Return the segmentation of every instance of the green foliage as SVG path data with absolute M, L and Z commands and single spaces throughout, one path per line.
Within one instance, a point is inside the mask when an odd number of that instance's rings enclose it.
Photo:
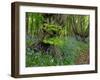
M 57 32 L 61 30 L 62 29 L 61 26 L 59 26 L 52 24 L 44 24 L 45 27 L 42 28 L 48 32 L 53 31 Z
M 54 60 L 54 58 L 52 56 L 48 55 L 47 56 L 44 52 L 43 54 L 41 53 L 32 53 L 30 56 L 28 51 L 26 59 L 27 60 L 26 63 L 27 65 L 25 66 L 31 66 L 29 67 L 36 66 L 46 66 L 55 65 Z M 44 54 L 45 54 L 45 55 L 44 56 Z
M 27 41 L 26 39 L 26 44 L 27 46 L 31 46 L 33 43 L 32 39 L 28 39 Z
M 80 54 L 83 52 L 85 53 L 85 50 L 86 52 L 89 48 L 88 49 L 88 44 L 85 43 L 81 41 L 77 41 L 75 38 L 71 37 L 66 37 L 68 38 L 63 39 L 63 43 L 65 43 L 61 46 L 60 47 L 62 53 L 63 51 L 64 55 L 64 63 L 68 62 L 66 63 L 71 64 L 75 64 L 75 62 L 77 58 L 79 55 Z
M 73 35 L 78 35 L 76 34 L 84 36 L 86 35 L 90 35 L 88 34 L 89 26 L 89 16 L 75 15 L 69 15 L 67 18 L 66 28 L 65 28 L 67 31 L 67 35 L 70 35 L 68 36 Z
M 45 39 L 43 41 L 44 43 L 48 43 L 52 45 L 62 45 L 63 43 L 64 42 L 60 39 L 58 38 L 60 37 L 55 37 L 51 38 Z
M 89 16 L 73 16 L 73 20 L 74 24 L 77 28 L 76 28 L 78 33 L 83 34 L 84 34 L 89 31 L 87 31 L 87 30 L 89 26 Z
M 36 33 L 37 35 L 40 30 L 42 26 L 43 22 L 43 16 L 42 15 L 38 13 L 34 14 L 30 12 L 31 13 L 26 13 L 27 19 L 26 18 L 27 22 L 27 31 L 28 29 L 27 33 L 32 36 L 36 35 Z
M 75 62 L 78 56 L 82 53 L 86 54 L 89 49 L 89 41 L 85 42 L 81 40 L 80 41 L 76 39 L 76 36 L 80 37 L 84 39 L 89 38 L 89 16 L 75 15 L 66 15 L 62 14 L 62 16 L 57 14 L 51 14 L 51 15 L 43 13 L 35 13 L 27 12 L 26 15 L 26 65 L 27 67 L 40 66 L 48 66 L 65 65 L 72 65 L 76 64 Z M 55 57 L 55 55 L 58 56 L 60 57 Z M 60 58 L 61 56 L 61 60 Z M 61 24 L 62 23 L 64 24 Z M 52 46 L 54 47 L 51 47 Z
M 50 66 L 54 65 L 52 66 L 63 65 L 71 65 L 75 64 L 75 62 L 77 58 L 79 55 L 79 53 L 80 55 L 83 51 L 84 53 L 85 54 L 89 47 L 87 44 L 80 41 L 78 41 L 74 38 L 70 37 L 66 37 L 68 38 L 63 39 L 63 43 L 65 44 L 59 46 L 59 47 L 62 53 L 63 52 L 64 53 L 63 60 L 61 60 L 57 58 L 56 58 L 51 55 L 44 53 L 39 52 L 35 53 L 34 51 L 30 50 L 27 51 L 26 62 L 27 65 L 25 66 L 29 67 L 30 65 L 30 67 L 37 66 Z
M 57 25 L 52 25 L 52 24 L 51 25 L 50 24 L 44 24 L 43 30 L 45 30 L 46 31 L 46 33 L 49 33 L 47 35 L 49 34 L 49 36 L 45 36 L 45 38 L 43 40 L 44 43 L 47 43 L 52 45 L 60 45 L 64 43 L 62 42 L 61 37 L 63 33 L 63 31 L 60 26 L 57 26 Z M 55 32 L 55 34 L 53 32 Z M 52 35 L 53 35 L 53 36 Z M 52 37 L 51 36 L 52 36 Z

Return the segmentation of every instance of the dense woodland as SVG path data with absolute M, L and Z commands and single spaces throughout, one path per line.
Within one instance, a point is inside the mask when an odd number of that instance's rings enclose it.
M 43 66 L 50 66 L 65 65 L 69 65 L 84 64 L 88 64 L 89 62 L 89 25 L 89 16 L 87 15 L 77 15 L 61 14 L 57 14 L 39 13 L 35 13 L 27 12 L 26 15 L 26 67 Z

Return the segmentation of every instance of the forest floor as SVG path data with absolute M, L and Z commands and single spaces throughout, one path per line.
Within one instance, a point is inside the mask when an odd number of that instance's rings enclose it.
M 81 53 L 78 58 L 77 58 L 75 63 L 78 64 L 89 64 L 89 53 L 88 52 L 86 53 Z
M 68 37 L 63 40 L 65 41 L 63 45 L 61 45 L 60 50 L 60 51 L 64 53 L 63 60 L 58 59 L 60 58 L 55 57 L 51 54 L 48 53 L 48 54 L 44 52 L 44 53 L 40 52 L 42 51 L 36 52 L 32 49 L 28 48 L 27 50 L 26 48 L 26 67 L 41 66 L 51 66 L 66 65 L 78 65 L 85 64 L 89 64 L 89 48 L 88 44 L 89 46 L 88 42 L 86 43 L 85 43 L 81 41 L 79 41 L 72 37 Z

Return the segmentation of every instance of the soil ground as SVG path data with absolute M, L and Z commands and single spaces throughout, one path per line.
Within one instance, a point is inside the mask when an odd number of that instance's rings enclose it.
M 78 64 L 89 64 L 89 53 L 81 53 L 77 59 L 75 63 Z

